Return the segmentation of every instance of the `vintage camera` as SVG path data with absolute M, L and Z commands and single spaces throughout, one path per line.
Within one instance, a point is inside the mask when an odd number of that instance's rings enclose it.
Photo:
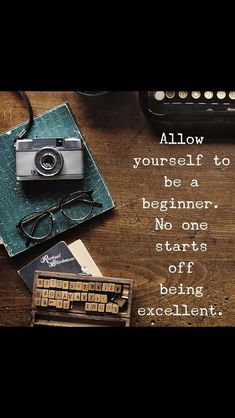
M 31 139 L 25 139 L 17 140 L 16 145 L 16 175 L 18 181 L 47 180 L 72 180 L 84 178 L 84 161 L 82 140 L 79 138 L 35 138 Z

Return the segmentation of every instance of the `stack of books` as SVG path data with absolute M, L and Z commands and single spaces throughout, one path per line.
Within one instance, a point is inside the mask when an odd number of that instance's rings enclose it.
M 53 272 L 73 273 L 77 274 L 81 273 L 98 277 L 102 277 L 102 274 L 81 240 L 77 240 L 68 246 L 64 241 L 61 241 L 18 271 L 23 280 L 30 291 L 33 292 L 34 274 L 37 270 L 48 272 Z

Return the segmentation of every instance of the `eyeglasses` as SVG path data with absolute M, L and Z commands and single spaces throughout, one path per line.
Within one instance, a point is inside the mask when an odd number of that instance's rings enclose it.
M 82 222 L 90 216 L 95 206 L 96 207 L 102 207 L 102 204 L 94 201 L 92 197 L 93 191 L 91 190 L 89 191 L 77 191 L 69 194 L 64 197 L 59 204 L 52 207 L 44 211 L 32 213 L 24 217 L 16 226 L 18 228 L 31 240 L 36 241 L 40 241 L 50 237 L 53 231 L 54 225 L 55 220 L 53 215 L 57 212 L 61 212 L 64 216 L 73 222 L 78 224 Z

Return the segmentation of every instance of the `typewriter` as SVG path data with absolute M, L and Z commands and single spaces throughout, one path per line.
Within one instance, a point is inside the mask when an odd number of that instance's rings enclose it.
M 32 317 L 31 326 L 42 326 L 85 327 L 93 326 L 126 327 L 130 326 L 130 318 L 132 299 L 133 281 L 127 279 L 87 276 L 87 275 L 63 273 L 36 271 L 34 277 L 34 282 L 32 304 Z
M 153 91 L 151 92 L 139 92 L 139 101 L 141 108 L 145 115 L 153 121 L 160 122 L 183 123 L 210 124 L 222 124 L 226 123 L 235 126 L 235 91 Z

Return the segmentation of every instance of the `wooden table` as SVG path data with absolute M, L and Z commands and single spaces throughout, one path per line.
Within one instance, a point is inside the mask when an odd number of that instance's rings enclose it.
M 131 326 L 233 326 L 235 322 L 234 304 L 235 300 L 235 228 L 234 223 L 235 213 L 234 172 L 235 144 L 227 141 L 205 141 L 203 145 L 181 146 L 160 145 L 158 135 L 143 116 L 138 106 L 137 95 L 131 92 L 118 92 L 95 98 L 84 98 L 73 92 L 29 92 L 35 114 L 39 114 L 63 102 L 68 101 L 87 140 L 88 144 L 116 202 L 116 208 L 114 212 L 107 214 L 64 234 L 63 239 L 68 243 L 80 238 L 84 243 L 104 275 L 134 279 L 134 294 Z M 0 326 L 28 326 L 30 318 L 31 295 L 18 274 L 18 270 L 56 242 L 56 238 L 20 256 L 10 259 L 2 245 L 0 249 Z M 205 211 L 199 210 L 183 211 L 173 210 L 165 213 L 154 210 L 142 210 L 141 197 L 151 200 L 168 199 L 172 197 L 182 200 L 211 200 L 218 205 L 218 209 Z M 204 165 L 202 170 L 197 167 L 156 167 L 133 170 L 133 157 L 180 156 L 191 154 L 195 156 L 200 153 L 204 154 Z M 0 122 L 1 132 L 27 119 L 27 111 L 17 93 L 9 92 L 0 92 Z M 138 308 L 170 307 L 187 303 L 189 309 L 214 305 L 215 309 L 224 313 L 213 317 L 204 316 L 138 316 Z M 165 242 L 167 239 L 173 243 L 206 242 L 208 246 L 208 252 L 171 253 L 155 251 L 156 242 Z M 203 286 L 204 297 L 196 297 L 192 295 L 178 295 L 164 296 L 159 294 L 160 284 L 168 287 L 182 284 L 189 286 Z M 195 262 L 192 274 L 170 274 L 168 268 L 182 260 Z M 183 231 L 180 225 L 185 221 L 209 222 L 209 229 L 205 231 Z M 162 187 L 164 174 L 171 178 L 182 178 L 183 187 L 176 189 Z M 169 231 L 156 231 L 154 228 L 156 216 L 176 225 Z M 232 159 L 229 167 L 215 167 L 212 158 L 215 154 Z M 198 179 L 200 187 L 196 189 L 190 188 L 189 183 L 192 178 Z

